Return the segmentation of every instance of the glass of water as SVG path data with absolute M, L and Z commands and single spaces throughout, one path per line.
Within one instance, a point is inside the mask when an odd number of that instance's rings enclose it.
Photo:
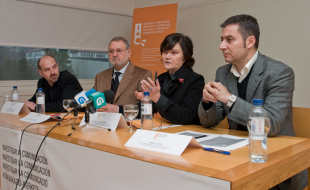
M 138 105 L 128 104 L 130 105 L 125 105 L 124 108 L 124 114 L 130 121 L 130 127 L 129 132 L 133 132 L 132 125 L 132 120 L 137 117 L 139 110 Z
M 72 106 L 75 102 L 75 100 L 73 99 L 65 99 L 63 100 L 63 104 L 64 110 L 65 108 L 68 112 L 72 110 L 73 109 Z M 68 121 L 70 121 L 70 118 L 68 118 Z
M 74 104 L 75 100 L 73 99 L 64 99 L 63 101 L 63 105 L 64 109 L 68 110 L 66 111 L 71 111 L 73 108 L 72 109 L 71 105 Z

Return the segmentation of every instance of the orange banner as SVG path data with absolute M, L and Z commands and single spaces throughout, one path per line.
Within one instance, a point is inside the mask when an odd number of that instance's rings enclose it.
M 176 31 L 177 9 L 178 3 L 158 6 L 134 9 L 132 29 L 131 48 L 132 53 L 130 59 L 133 64 L 152 71 L 153 77 L 156 70 L 158 75 L 162 73 L 167 71 L 163 66 L 161 59 L 160 49 L 160 45 L 164 38 L 169 34 L 177 32 Z

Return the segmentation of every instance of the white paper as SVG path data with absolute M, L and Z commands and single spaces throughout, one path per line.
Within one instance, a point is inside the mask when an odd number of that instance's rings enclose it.
M 100 128 L 111 129 L 111 131 L 114 131 L 118 128 L 116 127 L 123 128 L 128 128 L 128 127 L 124 118 L 122 114 L 116 113 L 98 112 L 97 112 L 93 114 L 90 114 L 90 120 L 89 124 L 91 124 L 86 126 L 89 127 L 95 126 Z M 85 116 L 84 116 L 80 124 L 80 126 L 82 126 L 86 124 L 85 121 Z M 91 125 L 93 126 L 90 126 Z
M 180 156 L 192 140 L 195 140 L 191 143 L 195 144 L 196 141 L 196 146 L 200 146 L 199 145 L 196 140 L 192 137 L 173 134 L 168 133 L 158 132 L 146 130 L 142 130 L 138 129 L 127 142 L 125 146 L 137 148 L 159 152 L 164 153 Z
M 6 113 L 11 114 L 18 115 L 24 104 L 24 103 L 15 102 L 11 102 L 7 101 L 7 103 L 6 101 L 2 108 L 1 113 Z
M 187 130 L 176 134 L 181 134 L 185 132 L 195 134 L 199 134 L 206 135 L 206 137 L 201 138 L 197 139 L 197 142 L 201 145 L 206 148 L 211 148 L 219 150 L 228 151 L 240 148 L 245 146 L 249 144 L 249 142 L 248 138 L 239 137 L 230 135 L 211 134 L 207 133 L 201 133 L 193 131 Z
M 32 112 L 30 113 L 26 116 L 20 119 L 22 121 L 33 123 L 41 123 L 49 119 L 50 117 L 51 119 L 51 116 L 37 113 Z
M 169 128 L 181 126 L 182 125 L 169 125 L 165 126 L 157 127 L 153 128 L 153 130 L 159 130 Z

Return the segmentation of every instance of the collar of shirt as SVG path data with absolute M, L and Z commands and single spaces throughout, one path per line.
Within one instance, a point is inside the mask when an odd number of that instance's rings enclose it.
M 254 55 L 246 65 L 242 68 L 241 73 L 240 75 L 235 65 L 232 65 L 230 72 L 234 74 L 235 76 L 239 78 L 238 82 L 241 83 L 243 80 L 249 73 L 256 60 L 258 55 L 258 51 L 256 51 L 256 53 Z
M 125 71 L 129 64 L 129 60 L 128 63 L 125 65 L 127 66 L 125 66 L 119 71 L 118 71 L 114 69 L 113 76 L 114 80 L 115 78 L 115 72 L 120 72 L 121 73 L 118 78 L 119 78 L 119 82 L 121 82 L 121 80 Z

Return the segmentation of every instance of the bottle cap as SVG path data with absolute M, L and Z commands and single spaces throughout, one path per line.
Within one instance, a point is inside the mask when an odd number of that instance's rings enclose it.
M 43 88 L 38 88 L 38 91 L 43 91 Z
M 17 89 L 17 86 L 13 86 L 13 89 Z
M 254 99 L 253 101 L 253 105 L 263 105 L 263 100 L 261 99 Z
M 149 96 L 149 92 L 143 92 L 144 97 L 145 96 Z

